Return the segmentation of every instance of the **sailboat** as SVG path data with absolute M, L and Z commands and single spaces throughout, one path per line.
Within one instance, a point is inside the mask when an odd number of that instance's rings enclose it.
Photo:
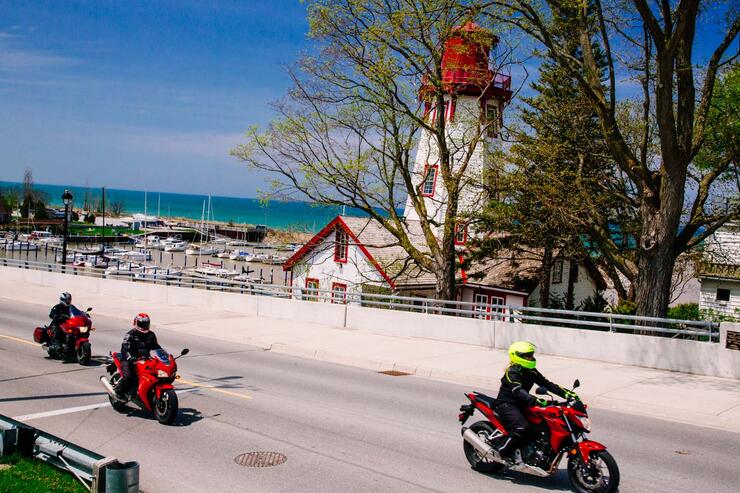
M 206 206 L 204 200 L 201 221 L 200 231 L 201 243 L 191 243 L 185 251 L 185 255 L 205 255 L 209 256 L 218 253 L 218 249 L 214 246 L 208 245 L 208 230 L 206 224 Z M 211 198 L 209 194 L 208 205 L 208 212 L 210 215 L 211 203 Z M 203 229 L 206 228 L 205 241 L 203 237 Z

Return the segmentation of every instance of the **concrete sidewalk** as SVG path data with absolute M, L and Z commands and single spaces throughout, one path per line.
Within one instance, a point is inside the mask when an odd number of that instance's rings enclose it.
M 94 306 L 94 313 L 121 319 L 127 325 L 135 314 L 145 310 L 153 317 L 153 326 L 225 341 L 255 345 L 275 352 L 378 371 L 395 370 L 426 378 L 460 384 L 489 393 L 495 393 L 508 358 L 505 352 L 471 345 L 406 337 L 394 337 L 361 331 L 336 328 L 305 322 L 249 316 L 233 312 L 184 306 L 176 306 L 97 294 L 77 290 L 73 293 L 75 303 L 80 307 Z M 590 406 L 626 413 L 647 416 L 740 433 L 740 381 L 613 364 L 590 360 L 558 357 L 541 354 L 538 358 L 538 368 L 549 378 L 565 386 L 570 385 L 576 377 L 581 381 L 580 396 Z M 4 279 L 0 283 L 0 304 L 14 301 L 39 304 L 40 322 L 45 319 L 47 309 L 58 300 L 58 289 L 26 284 L 21 287 Z

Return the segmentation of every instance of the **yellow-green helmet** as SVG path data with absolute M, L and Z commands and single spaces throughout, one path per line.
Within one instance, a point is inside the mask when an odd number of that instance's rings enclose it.
M 536 347 L 531 342 L 521 341 L 517 341 L 510 345 L 508 352 L 509 353 L 510 361 L 514 364 L 516 364 L 528 369 L 534 369 L 536 366 L 536 361 L 534 354 Z

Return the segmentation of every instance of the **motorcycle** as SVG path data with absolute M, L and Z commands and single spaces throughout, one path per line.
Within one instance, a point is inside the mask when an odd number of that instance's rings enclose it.
M 564 455 L 568 457 L 567 471 L 573 489 L 578 493 L 613 493 L 617 491 L 619 482 L 619 470 L 616 462 L 604 445 L 586 438 L 586 434 L 591 431 L 591 422 L 587 412 L 587 406 L 577 399 L 569 398 L 563 402 L 558 402 L 541 386 L 535 393 L 551 397 L 547 406 L 533 406 L 526 409 L 524 413 L 530 427 L 527 443 L 514 452 L 514 461 L 508 461 L 500 456 L 497 450 L 504 442 L 508 434 L 495 412 L 496 399 L 477 392 L 466 394 L 471 404 L 463 404 L 460 409 L 459 420 L 462 426 L 477 409 L 487 418 L 461 429 L 465 456 L 474 470 L 484 473 L 498 473 L 507 469 L 545 478 L 555 473 Z M 581 384 L 576 380 L 573 389 Z
M 180 356 L 176 357 L 161 349 L 156 350 L 149 356 L 138 359 L 133 365 L 138 379 L 138 388 L 134 389 L 126 396 L 122 398 L 116 395 L 114 387 L 122 377 L 121 370 L 122 354 L 117 352 L 111 353 L 112 362 L 106 368 L 111 377 L 100 376 L 100 381 L 106 389 L 109 395 L 109 400 L 113 409 L 119 412 L 125 412 L 128 401 L 153 414 L 160 423 L 170 425 L 175 421 L 178 413 L 178 399 L 172 384 L 179 376 L 176 375 L 177 369 L 176 359 L 189 353 L 189 349 L 182 349 Z
M 71 362 L 76 360 L 80 365 L 88 365 L 91 359 L 91 345 L 89 341 L 90 332 L 94 331 L 90 315 L 93 308 L 89 308 L 84 312 L 71 305 L 70 311 L 71 317 L 59 326 L 65 335 L 62 345 L 55 344 L 54 330 L 51 326 L 36 327 L 33 332 L 33 340 L 38 343 L 47 351 L 50 358 Z

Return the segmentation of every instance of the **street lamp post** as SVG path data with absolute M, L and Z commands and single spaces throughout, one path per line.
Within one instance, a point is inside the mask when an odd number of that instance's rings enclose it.
M 65 208 L 64 220 L 63 227 L 63 238 L 62 261 L 62 265 L 66 265 L 67 255 L 67 240 L 68 230 L 69 212 L 69 208 L 71 204 L 73 199 L 73 195 L 68 191 L 70 190 L 65 190 L 62 196 L 62 200 L 64 204 Z

